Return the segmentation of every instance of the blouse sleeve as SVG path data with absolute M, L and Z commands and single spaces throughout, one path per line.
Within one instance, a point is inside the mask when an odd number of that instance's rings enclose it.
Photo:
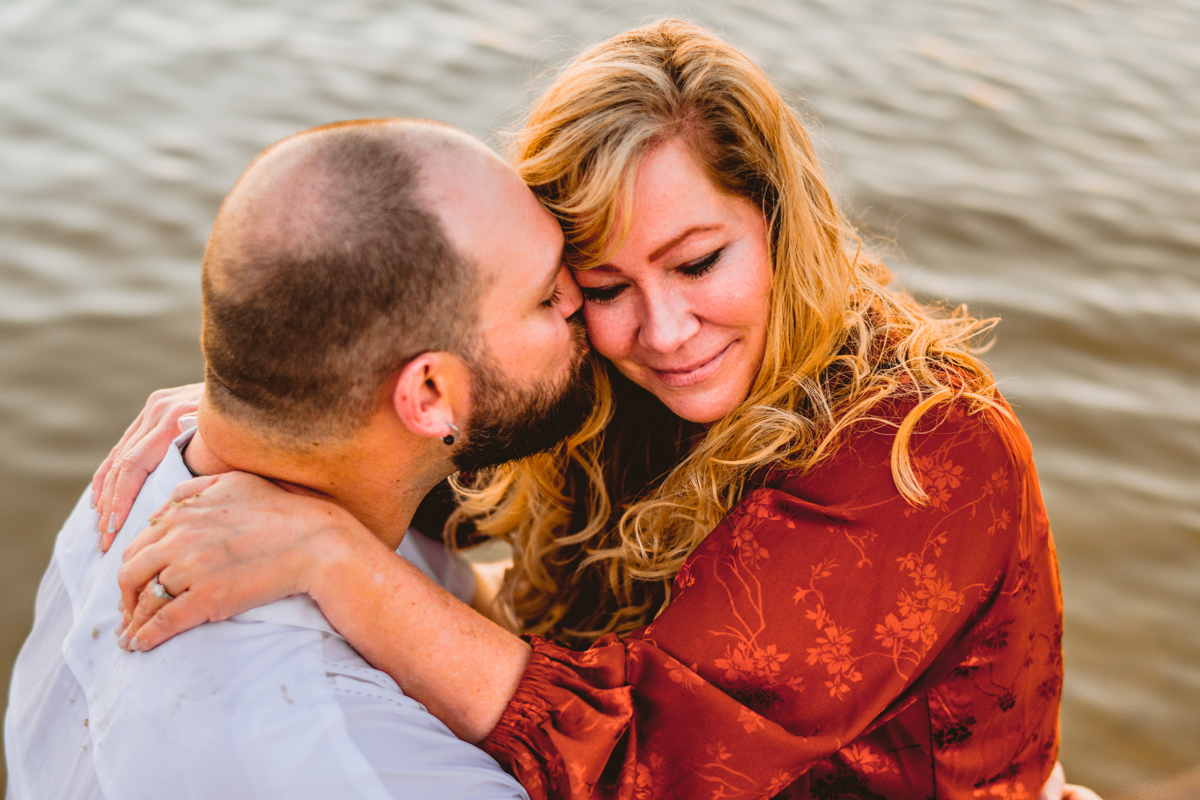
M 949 410 L 913 437 L 914 465 L 930 502 L 915 508 L 899 497 L 891 478 L 890 453 L 894 427 L 859 434 L 812 474 L 751 491 L 690 557 L 676 577 L 671 603 L 652 624 L 622 639 L 610 634 L 582 653 L 534 638 L 532 661 L 509 707 L 483 745 L 525 785 L 532 797 L 766 797 L 777 793 L 821 760 L 903 711 L 916 695 L 955 666 L 941 655 L 1002 592 L 1012 591 L 1012 575 L 1023 553 L 1024 459 L 1015 458 L 1003 420 L 992 411 L 971 415 Z

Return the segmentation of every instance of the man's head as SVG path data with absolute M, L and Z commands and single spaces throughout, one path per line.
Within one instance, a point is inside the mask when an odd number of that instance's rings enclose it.
M 557 225 L 510 169 L 480 143 L 458 131 L 430 123 L 384 120 L 335 124 L 299 134 L 269 149 L 246 170 L 221 208 L 204 262 L 204 344 L 210 409 L 275 447 L 299 453 L 353 438 L 383 410 L 394 409 L 412 433 L 439 438 L 458 424 L 466 438 L 454 453 L 456 466 L 471 468 L 533 451 L 530 445 L 547 446 L 576 427 L 589 405 L 572 380 L 580 362 L 582 335 L 568 320 L 579 307 L 578 292 L 561 266 L 562 237 Z M 542 429 L 555 439 L 533 442 L 530 434 Z

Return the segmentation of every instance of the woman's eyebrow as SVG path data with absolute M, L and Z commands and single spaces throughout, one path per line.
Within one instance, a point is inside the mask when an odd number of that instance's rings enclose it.
M 709 232 L 721 229 L 722 225 L 718 223 L 691 225 L 654 250 L 647 259 L 652 262 L 660 259 L 688 238 L 696 234 Z M 593 267 L 577 271 L 580 272 L 605 272 L 609 273 L 620 272 L 618 268 L 606 262 Z
M 719 224 L 692 225 L 654 250 L 649 256 L 649 260 L 653 262 L 658 260 L 683 241 L 694 234 L 707 232 L 721 228 Z

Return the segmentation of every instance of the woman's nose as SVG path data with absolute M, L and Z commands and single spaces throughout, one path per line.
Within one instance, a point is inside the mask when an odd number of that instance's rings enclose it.
M 639 330 L 639 343 L 644 347 L 655 352 L 670 353 L 675 351 L 698 331 L 700 324 L 685 297 L 679 292 L 665 291 L 650 297 L 645 297 L 641 324 Z

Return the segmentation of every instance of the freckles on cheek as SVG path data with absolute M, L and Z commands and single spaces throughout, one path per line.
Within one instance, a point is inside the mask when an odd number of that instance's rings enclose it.
M 713 309 L 715 318 L 722 318 L 727 324 L 756 326 L 757 322 L 765 325 L 770 306 L 771 291 L 769 276 L 765 282 L 760 276 L 750 275 L 735 281 L 730 281 L 724 286 L 715 288 L 710 297 L 705 299 L 709 308 Z

